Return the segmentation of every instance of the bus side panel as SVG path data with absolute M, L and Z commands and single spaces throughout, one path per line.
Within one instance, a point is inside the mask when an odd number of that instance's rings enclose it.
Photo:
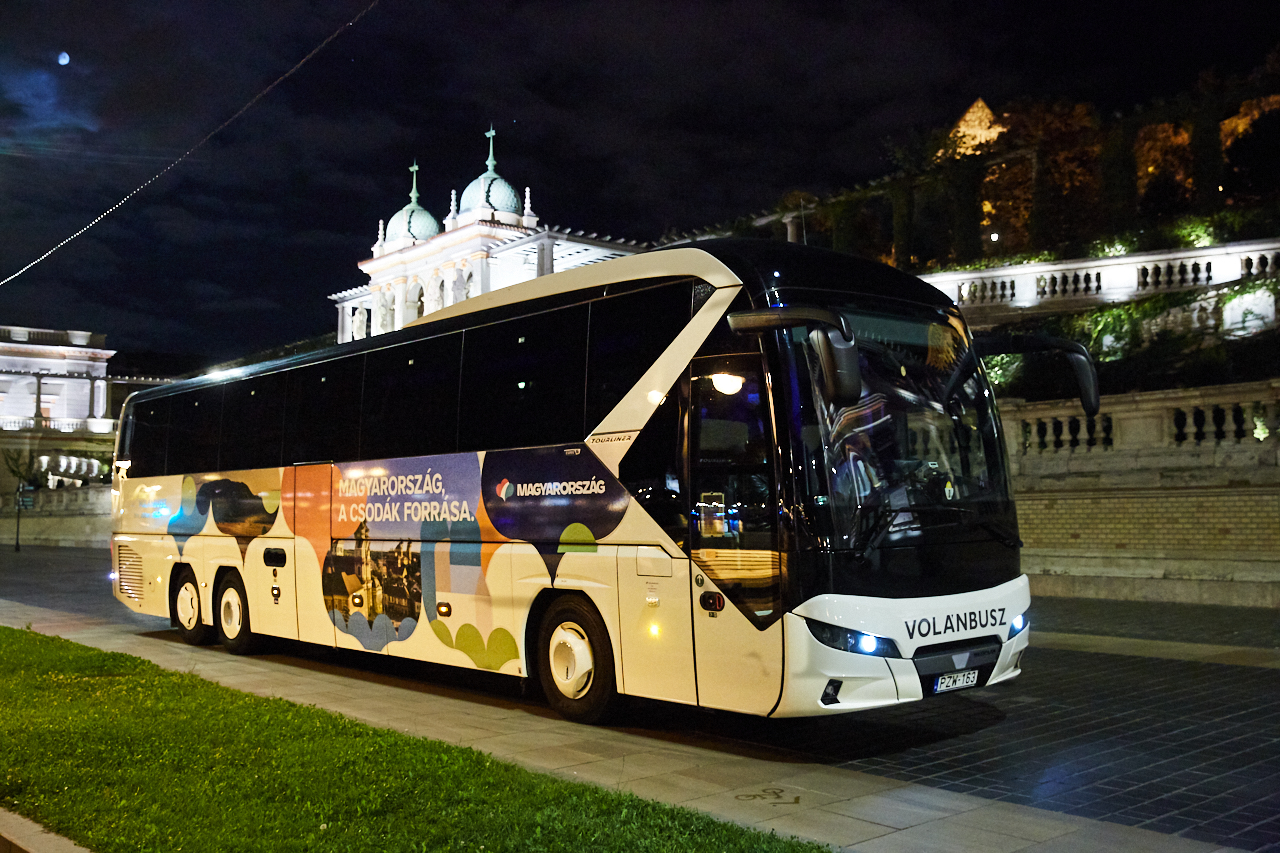
M 304 641 L 331 646 L 335 645 L 335 627 L 326 609 L 322 583 L 322 567 L 331 544 L 330 517 L 331 466 L 327 464 L 295 466 L 292 511 L 295 536 L 295 565 L 298 638 Z
M 245 555 L 242 577 L 251 608 L 251 626 L 255 633 L 291 639 L 298 639 L 297 599 L 295 589 L 295 543 L 284 513 L 279 513 L 271 530 L 248 544 Z
M 169 617 L 168 596 L 169 580 L 177 554 L 173 539 L 168 536 L 116 534 L 113 538 L 113 550 L 115 558 L 113 588 L 115 597 L 135 612 L 156 616 Z

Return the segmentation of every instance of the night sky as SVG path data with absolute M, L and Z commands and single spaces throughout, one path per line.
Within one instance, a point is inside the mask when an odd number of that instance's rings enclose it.
M 410 162 L 418 160 L 420 202 L 440 220 L 450 197 L 483 171 L 489 123 L 497 128 L 497 171 L 518 189 L 531 186 L 533 207 L 544 223 L 646 241 L 772 207 L 791 189 L 831 192 L 888 172 L 885 140 L 953 123 L 978 96 L 995 109 L 1017 97 L 1087 100 L 1110 112 L 1186 91 L 1204 69 L 1240 75 L 1259 65 L 1280 39 L 1273 2 L 1216 2 L 1193 15 L 1164 4 L 1080 3 L 566 2 L 445 3 L 384 0 L 214 140 L 80 238 L 0 290 L 0 323 L 106 332 L 110 348 L 231 357 L 331 331 L 337 315 L 326 295 L 366 282 L 355 263 L 370 256 L 378 225 L 407 203 Z M 0 280 L 7 277 L 79 229 L 195 144 L 366 6 L 370 0 L 170 1 L 2 0 L 0 21 Z

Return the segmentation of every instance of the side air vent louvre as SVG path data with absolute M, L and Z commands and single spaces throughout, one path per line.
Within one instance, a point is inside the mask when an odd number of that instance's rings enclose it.
M 117 571 L 119 588 L 122 594 L 132 599 L 138 600 L 142 598 L 144 585 L 143 565 L 141 556 L 135 551 L 126 545 L 117 545 Z

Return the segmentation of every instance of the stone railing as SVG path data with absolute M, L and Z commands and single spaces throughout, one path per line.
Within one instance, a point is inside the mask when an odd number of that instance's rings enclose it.
M 1280 607 L 1280 378 L 1261 382 L 1103 397 L 1099 416 L 1087 419 L 1076 400 L 1033 403 L 1005 399 L 1001 404 L 1019 517 L 1023 572 L 1029 577 L 1033 594 Z
M 1014 478 L 1025 486 L 1047 486 L 1039 479 L 1094 474 L 1110 482 L 1152 482 L 1151 474 L 1164 481 L 1180 470 L 1188 473 L 1180 479 L 1203 484 L 1218 480 L 1280 485 L 1277 451 L 1280 446 L 1280 378 L 1268 381 L 1103 397 L 1097 417 L 1086 417 L 1076 401 L 1025 402 L 1005 399 L 1000 405 Z
M 1256 276 L 1274 274 L 1280 267 L 1280 239 L 1225 244 L 1205 248 L 1173 250 L 1109 257 L 1016 265 L 982 270 L 967 270 L 927 274 L 923 278 L 961 305 L 971 324 L 979 327 L 1008 321 L 1023 315 L 1046 314 L 1132 300 L 1149 294 L 1192 288 L 1208 288 Z
M 101 348 L 105 346 L 105 335 L 86 331 L 66 330 L 55 330 L 16 326 L 0 326 L 0 342 L 27 343 L 37 345 L 72 346 Z
M 54 516 L 104 516 L 110 514 L 111 502 L 111 486 L 107 484 L 92 484 L 87 486 L 56 489 L 40 489 L 30 493 L 33 499 L 33 507 L 29 510 L 24 510 L 24 517 L 29 513 Z M 11 494 L 2 496 L 3 512 L 10 515 L 14 513 L 15 496 Z
M 116 420 L 107 418 L 42 418 L 39 423 L 41 428 L 64 433 L 87 432 L 97 435 L 109 435 L 116 430 Z M 0 417 L 0 430 L 13 431 L 37 429 L 37 422 L 34 417 Z

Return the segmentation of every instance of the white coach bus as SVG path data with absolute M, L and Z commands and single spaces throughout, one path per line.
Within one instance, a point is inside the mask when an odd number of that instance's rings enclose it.
M 134 611 L 168 617 L 186 640 L 248 652 L 260 636 L 273 636 L 538 679 L 552 707 L 566 718 L 595 722 L 624 694 L 763 716 L 821 715 L 883 706 L 1007 680 L 1019 674 L 1029 605 L 1001 429 L 980 354 L 1065 348 L 1077 369 L 1085 410 L 1097 410 L 1096 376 L 1079 346 L 1043 339 L 973 339 L 955 305 L 935 288 L 892 268 L 819 250 L 763 241 L 710 241 L 580 268 L 468 299 L 387 335 L 134 394 L 123 411 L 116 461 L 113 551 L 115 596 Z

